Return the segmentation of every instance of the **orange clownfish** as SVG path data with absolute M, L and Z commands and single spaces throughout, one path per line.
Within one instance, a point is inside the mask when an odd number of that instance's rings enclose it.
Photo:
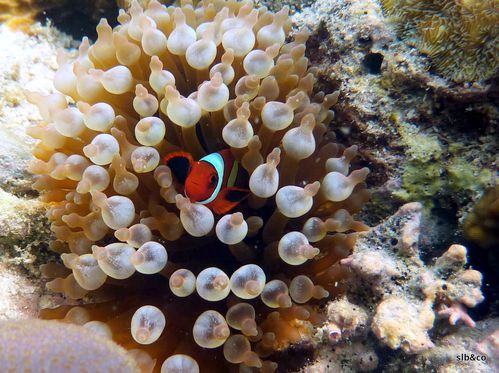
M 223 150 L 205 156 L 198 161 L 194 161 L 190 153 L 180 151 L 171 153 L 164 158 L 164 164 L 169 167 L 175 180 L 179 183 L 184 185 L 185 194 L 191 201 L 206 205 L 209 208 L 216 214 L 224 214 L 231 210 L 235 207 L 250 194 L 248 188 L 248 174 L 239 164 L 232 154 L 230 150 Z

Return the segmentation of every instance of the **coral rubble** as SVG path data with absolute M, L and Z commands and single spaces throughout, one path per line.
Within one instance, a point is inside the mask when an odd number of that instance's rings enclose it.
M 274 14 L 249 2 L 222 1 L 182 2 L 180 6 L 167 7 L 153 0 L 144 8 L 135 0 L 127 12 L 121 11 L 114 29 L 103 19 L 97 27 L 98 38 L 93 45 L 84 37 L 75 61 L 60 53 L 54 84 L 59 93 L 45 94 L 27 91 L 28 99 L 38 106 L 44 121 L 28 130 L 38 141 L 29 170 L 36 175 L 34 186 L 49 207 L 48 215 L 55 238 L 49 246 L 60 254 L 64 266 L 51 262 L 43 267 L 43 272 L 54 279 L 47 286 L 73 300 L 85 299 L 88 305 L 83 309 L 66 306 L 41 311 L 43 317 L 73 321 L 82 318 L 106 324 L 113 339 L 128 349 L 139 349 L 142 361 L 167 371 L 175 364 L 187 364 L 204 372 L 228 370 L 239 364 L 243 370 L 254 368 L 273 372 L 272 354 L 310 337 L 320 318 L 316 301 L 345 291 L 338 283 L 345 271 L 338 262 L 349 255 L 358 233 L 368 227 L 352 217 L 370 197 L 364 182 L 369 169 L 355 169 L 356 145 L 346 148 L 333 142 L 328 128 L 339 93 L 314 92 L 315 72 L 304 55 L 307 32 L 298 32 L 291 41 L 285 41 L 291 27 L 287 6 Z M 159 163 L 164 156 L 177 151 L 187 151 L 195 159 L 229 148 L 239 167 L 249 174 L 249 197 L 237 206 L 236 211 L 220 216 L 209 209 L 210 204 L 195 203 L 182 195 L 183 187 L 170 168 Z
M 497 45 L 499 41 L 499 32 L 497 26 L 499 19 L 497 11 L 499 4 L 498 0 L 470 0 L 464 1 L 446 0 L 442 1 L 428 0 L 381 0 L 387 14 L 393 17 L 398 26 L 400 33 L 406 41 L 416 46 L 420 51 L 429 55 L 439 73 L 457 82 L 470 81 L 479 81 L 491 78 L 497 75 L 499 56 Z
M 467 328 L 460 328 L 452 333 L 444 334 L 434 348 L 430 349 L 419 355 L 411 356 L 409 363 L 406 361 L 393 359 L 386 364 L 384 368 L 386 372 L 425 372 L 429 371 L 450 372 L 455 372 L 464 371 L 476 373 L 488 373 L 497 371 L 498 367 L 496 356 L 498 351 L 497 337 L 497 332 L 499 325 L 499 320 L 496 318 L 491 318 L 486 320 L 477 322 L 473 329 Z

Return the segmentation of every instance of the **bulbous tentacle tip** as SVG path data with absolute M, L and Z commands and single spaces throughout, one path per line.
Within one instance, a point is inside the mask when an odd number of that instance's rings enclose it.
M 140 344 L 146 344 L 151 334 L 149 330 L 145 328 L 142 327 L 137 329 L 134 334 L 134 339 Z
M 189 198 L 184 197 L 182 194 L 177 194 L 175 197 L 175 202 L 178 209 L 182 211 L 183 210 L 188 210 L 192 204 Z
M 180 95 L 179 91 L 174 88 L 174 87 L 170 85 L 166 85 L 165 88 L 165 99 L 167 99 L 169 101 L 173 102 L 176 100 L 180 99 Z
M 318 192 L 320 188 L 320 182 L 318 181 L 315 182 L 310 184 L 305 185 L 304 189 L 304 193 L 308 196 L 312 197 L 316 195 Z
M 280 156 L 281 152 L 280 148 L 275 147 L 268 155 L 266 160 L 268 164 L 271 165 L 275 167 L 279 164 L 280 160 Z
M 308 133 L 313 131 L 314 128 L 316 124 L 316 122 L 314 114 L 310 113 L 308 114 L 306 114 L 302 119 L 300 123 L 300 127 L 305 131 Z
M 182 25 L 186 22 L 184 13 L 182 11 L 180 8 L 175 8 L 173 12 L 175 26 L 178 27 Z
M 223 78 L 221 73 L 216 71 L 210 79 L 211 86 L 214 88 L 218 88 L 219 87 L 223 84 Z
M 159 58 L 159 57 L 155 55 L 151 57 L 150 64 L 151 71 L 161 71 L 163 68 L 163 64 Z
M 149 305 L 145 305 L 136 310 L 131 320 L 131 335 L 136 342 L 140 344 L 150 344 L 156 341 L 161 336 L 166 324 L 166 319 L 162 311 L 157 307 Z
M 320 252 L 320 250 L 319 249 L 308 244 L 309 245 L 304 245 L 300 247 L 300 251 L 302 251 L 304 257 L 308 259 L 311 259 L 318 255 Z
M 103 79 L 104 75 L 104 71 L 100 69 L 91 68 L 88 70 L 88 74 L 98 81 L 100 81 Z
M 292 305 L 292 301 L 289 295 L 285 294 L 278 295 L 277 302 L 280 308 L 290 308 Z
M 93 244 L 91 249 L 93 254 L 97 260 L 101 260 L 105 259 L 106 255 L 106 251 L 105 247 L 94 245 Z
M 148 92 L 146 88 L 141 84 L 137 84 L 135 87 L 135 95 L 139 97 L 143 97 L 147 96 Z
M 161 367 L 161 373 L 174 373 L 178 372 L 193 373 L 199 373 L 200 369 L 198 363 L 191 357 L 187 355 L 180 354 L 176 354 L 171 356 L 165 360 Z
M 99 207 L 99 208 L 103 208 L 107 207 L 107 196 L 102 192 L 95 190 L 91 190 L 90 193 L 91 194 L 93 203 Z
M 232 65 L 232 64 L 234 60 L 234 52 L 232 48 L 227 48 L 222 56 L 221 62 L 224 64 L 228 65 Z
M 230 224 L 234 226 L 238 226 L 244 223 L 244 217 L 242 213 L 241 212 L 237 212 L 233 214 L 232 214 L 230 218 Z
M 246 120 L 249 118 L 251 114 L 250 110 L 250 106 L 248 102 L 243 102 L 241 106 L 238 109 L 236 113 L 237 113 L 237 118 L 242 120 Z
M 132 264 L 135 266 L 139 266 L 143 264 L 144 263 L 146 259 L 143 253 L 137 251 L 132 255 L 130 259 Z

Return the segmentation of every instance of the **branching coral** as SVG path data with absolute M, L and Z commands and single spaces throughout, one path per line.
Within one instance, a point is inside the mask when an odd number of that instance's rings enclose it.
M 153 0 L 143 9 L 136 1 L 118 16 L 119 26 L 112 29 L 104 19 L 97 25 L 98 39 L 92 46 L 85 37 L 74 62 L 59 54 L 59 67 L 54 83 L 59 93 L 45 95 L 28 91 L 28 98 L 39 107 L 44 121 L 28 132 L 38 140 L 30 170 L 37 175 L 34 187 L 42 192 L 42 199 L 49 204 L 49 217 L 55 237 L 50 247 L 60 253 L 64 266 L 48 263 L 42 271 L 55 279 L 46 286 L 71 298 L 101 300 L 82 309 L 61 308 L 43 311 L 43 317 L 74 320 L 73 312 L 82 318 L 106 323 L 114 339 L 128 349 L 138 349 L 143 366 L 155 370 L 175 371 L 172 366 L 186 364 L 196 370 L 222 372 L 239 363 L 243 371 L 259 368 L 263 371 L 274 371 L 276 363 L 261 360 L 312 335 L 312 325 L 320 321 L 316 308 L 317 300 L 343 292 L 338 283 L 344 271 L 337 261 L 348 256 L 359 232 L 368 228 L 351 216 L 360 209 L 369 196 L 364 183 L 368 169 L 350 170 L 350 164 L 357 154 L 357 146 L 346 149 L 332 141 L 328 128 L 338 94 L 314 93 L 315 72 L 304 55 L 307 33 L 297 33 L 293 41 L 285 42 L 291 26 L 287 7 L 274 14 L 249 2 L 223 1 L 181 2 L 180 6 L 165 7 Z M 223 217 L 213 213 L 209 204 L 195 203 L 182 194 L 183 188 L 172 169 L 160 163 L 161 158 L 175 151 L 189 152 L 195 160 L 228 148 L 239 166 L 248 173 L 250 196 Z
M 437 1 L 433 0 L 381 0 L 387 14 L 394 17 L 400 30 L 401 35 L 410 43 L 415 45 L 420 51 L 429 55 L 434 62 L 436 69 L 443 75 L 457 82 L 470 81 L 478 81 L 488 79 L 497 74 L 499 57 L 497 47 L 499 36 L 497 25 L 499 21 L 499 17 L 497 11 L 499 4 L 498 0 L 466 0 L 462 1 L 452 0 Z

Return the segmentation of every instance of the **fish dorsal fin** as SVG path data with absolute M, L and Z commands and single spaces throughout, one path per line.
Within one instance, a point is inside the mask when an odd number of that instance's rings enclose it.
M 192 164 L 194 161 L 190 153 L 180 151 L 171 153 L 164 158 L 164 164 L 169 167 L 176 181 L 182 184 L 184 184 L 190 172 Z

